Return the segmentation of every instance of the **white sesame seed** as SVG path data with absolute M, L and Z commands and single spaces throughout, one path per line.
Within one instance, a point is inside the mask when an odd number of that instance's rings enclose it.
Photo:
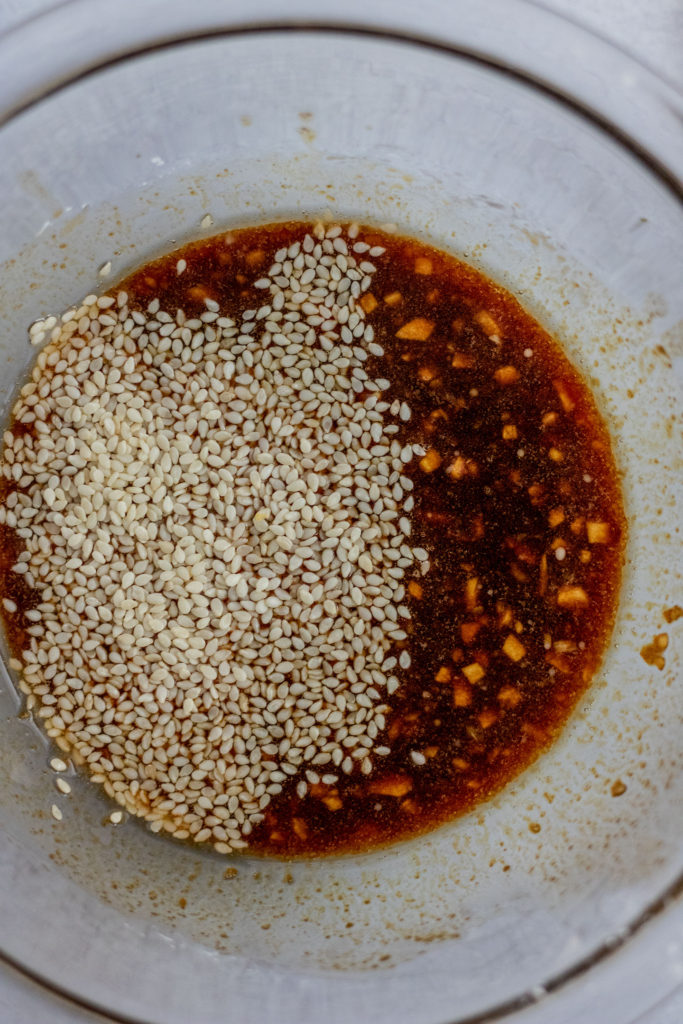
M 50 760 L 50 766 L 54 772 L 63 772 L 67 771 L 68 767 L 65 761 L 60 758 L 55 757 Z
M 380 687 L 390 696 L 400 684 L 386 663 L 393 644 L 407 636 L 396 624 L 409 616 L 400 582 L 405 569 L 427 571 L 427 551 L 409 545 L 412 480 L 400 474 L 420 446 L 401 447 L 385 414 L 388 379 L 371 380 L 362 364 L 383 352 L 355 299 L 369 286 L 376 267 L 356 254 L 383 255 L 334 224 L 323 224 L 273 257 L 270 271 L 253 282 L 264 303 L 234 318 L 208 297 L 202 315 L 190 318 L 152 298 L 145 312 L 128 310 L 128 296 L 88 296 L 76 309 L 32 324 L 30 338 L 49 345 L 40 355 L 39 395 L 18 398 L 14 418 L 51 425 L 33 446 L 12 448 L 11 471 L 29 502 L 6 508 L 7 521 L 24 545 L 15 567 L 44 600 L 28 612 L 30 643 L 23 655 L 27 692 L 59 749 L 69 752 L 131 812 L 146 817 L 152 830 L 212 843 L 220 853 L 242 848 L 274 795 L 293 777 L 302 800 L 309 784 L 336 785 L 338 776 L 372 772 L 371 752 L 385 757 L 390 749 L 373 745 L 385 726 Z M 402 402 L 391 415 L 408 423 L 411 409 Z M 51 768 L 65 772 L 67 763 L 54 757 Z M 400 652 L 399 666 L 410 667 L 408 651 Z M 175 265 L 178 276 L 188 266 L 182 256 Z M 120 823 L 123 811 L 113 811 L 108 820 Z
M 55 820 L 60 821 L 64 818 L 61 810 L 56 804 L 52 804 L 51 809 L 51 814 Z

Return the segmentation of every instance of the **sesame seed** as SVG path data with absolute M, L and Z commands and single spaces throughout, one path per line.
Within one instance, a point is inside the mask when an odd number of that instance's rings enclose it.
M 422 448 L 397 442 L 395 418 L 412 419 L 406 402 L 391 409 L 391 382 L 369 376 L 367 356 L 384 354 L 356 299 L 371 286 L 375 263 L 385 250 L 357 241 L 358 233 L 327 222 L 270 258 L 270 270 L 252 282 L 260 297 L 238 317 L 206 297 L 202 314 L 191 317 L 152 298 L 145 311 L 128 309 L 128 296 L 87 296 L 76 309 L 35 322 L 28 331 L 32 343 L 45 345 L 33 376 L 39 393 L 19 395 L 13 422 L 38 422 L 35 446 L 5 443 L 4 476 L 19 481 L 23 501 L 6 508 L 6 521 L 22 544 L 14 569 L 38 592 L 39 602 L 25 613 L 29 624 L 23 670 L 34 713 L 60 748 L 75 757 L 129 812 L 146 818 L 151 830 L 211 843 L 222 853 L 244 848 L 270 801 L 291 778 L 301 799 L 312 785 L 335 785 L 340 775 L 368 774 L 390 748 L 375 744 L 385 725 L 386 700 L 400 685 L 388 666 L 390 650 L 408 637 L 396 624 L 409 618 L 402 578 L 428 569 L 428 552 L 410 546 L 411 481 L 402 470 Z M 402 649 L 397 664 L 407 670 L 411 656 Z M 67 771 L 65 760 L 52 758 L 53 771 Z M 55 781 L 61 793 L 71 792 L 67 780 Z M 119 824 L 125 812 L 113 811 L 108 820 Z M 16 603 L 6 597 L 5 611 L 16 611 Z
M 51 809 L 51 813 L 53 817 L 56 821 L 60 821 L 64 818 L 61 810 L 56 804 L 52 804 Z

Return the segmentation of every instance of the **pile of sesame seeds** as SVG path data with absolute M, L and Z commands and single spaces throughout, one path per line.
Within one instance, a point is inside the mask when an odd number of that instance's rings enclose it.
M 359 303 L 383 250 L 355 240 L 356 231 L 319 225 L 301 241 L 277 252 L 268 274 L 255 282 L 264 303 L 234 319 L 209 298 L 200 317 L 162 310 L 154 299 L 145 312 L 129 309 L 126 294 L 87 297 L 78 308 L 34 324 L 30 340 L 44 346 L 13 411 L 15 426 L 5 433 L 2 472 L 11 489 L 0 510 L 0 521 L 15 532 L 23 548 L 14 567 L 37 597 L 27 614 L 29 643 L 21 655 L 22 687 L 48 734 L 126 809 L 179 838 L 208 842 L 225 854 L 242 847 L 270 801 L 294 775 L 299 796 L 312 784 L 335 785 L 341 773 L 372 773 L 374 761 L 390 752 L 381 742 L 388 698 L 398 686 L 393 645 L 405 639 L 404 574 L 429 568 L 426 551 L 410 546 L 411 483 L 404 466 L 424 449 L 399 444 L 386 412 L 409 420 L 409 407 L 388 402 L 389 381 L 369 378 L 364 366 L 369 355 L 383 355 Z

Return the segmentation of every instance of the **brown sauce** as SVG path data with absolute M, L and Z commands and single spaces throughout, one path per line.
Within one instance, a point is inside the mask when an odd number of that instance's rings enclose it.
M 373 261 L 377 269 L 363 307 L 385 354 L 368 360 L 368 373 L 392 382 L 388 398 L 409 404 L 413 415 L 407 423 L 394 416 L 402 443 L 421 442 L 427 453 L 406 468 L 413 481 L 412 542 L 427 549 L 432 567 L 426 576 L 407 582 L 411 618 L 406 625 L 410 668 L 394 670 L 402 682 L 390 704 L 384 741 L 392 753 L 375 759 L 372 775 L 341 776 L 336 785 L 310 785 L 306 797 L 297 797 L 295 775 L 268 807 L 249 840 L 250 850 L 281 856 L 360 850 L 422 832 L 469 809 L 502 788 L 552 742 L 596 670 L 613 626 L 622 563 L 625 528 L 619 484 L 607 433 L 588 388 L 557 345 L 511 295 L 472 268 L 417 241 L 362 228 L 359 239 L 387 250 Z M 119 286 L 128 293 L 131 308 L 142 308 L 156 296 L 164 309 L 197 313 L 209 297 L 232 316 L 262 301 L 252 282 L 271 264 L 275 250 L 302 238 L 309 225 L 293 223 L 246 229 L 189 245 L 135 272 Z M 24 642 L 22 614 L 35 600 L 11 569 L 19 549 L 12 531 L 1 528 L 0 592 L 19 604 L 19 615 L 4 618 L 11 649 L 21 652 Z M 187 267 L 179 275 L 176 264 L 181 256 Z

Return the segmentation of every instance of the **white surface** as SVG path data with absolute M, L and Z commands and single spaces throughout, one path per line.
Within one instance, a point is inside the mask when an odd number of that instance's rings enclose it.
M 679 0 L 650 0 L 646 3 L 636 0 L 535 0 L 539 4 L 563 14 L 584 25 L 633 54 L 662 76 L 683 87 L 683 3 Z
M 662 978 L 663 999 L 655 1008 L 638 1004 L 637 976 L 657 971 L 658 950 L 668 943 L 681 941 L 680 921 L 655 921 L 627 945 L 624 951 L 562 992 L 560 996 L 544 999 L 540 1005 L 518 1016 L 519 1024 L 543 1024 L 551 1018 L 555 1024 L 575 1024 L 579 1021 L 601 1019 L 601 1006 L 609 1005 L 611 985 L 633 986 L 632 1019 L 623 1024 L 679 1024 L 683 1019 L 683 984 L 671 978 Z M 646 5 L 637 0 L 544 0 L 546 6 L 567 14 L 632 52 L 659 73 L 683 87 L 683 3 L 679 0 L 653 0 Z M 0 971 L 0 1020 L 5 1024 L 100 1024 L 104 1018 L 80 1010 L 67 1002 L 49 996 L 43 989 L 12 970 L 2 967 Z M 0 0 L 0 31 L 47 6 L 52 0 Z

